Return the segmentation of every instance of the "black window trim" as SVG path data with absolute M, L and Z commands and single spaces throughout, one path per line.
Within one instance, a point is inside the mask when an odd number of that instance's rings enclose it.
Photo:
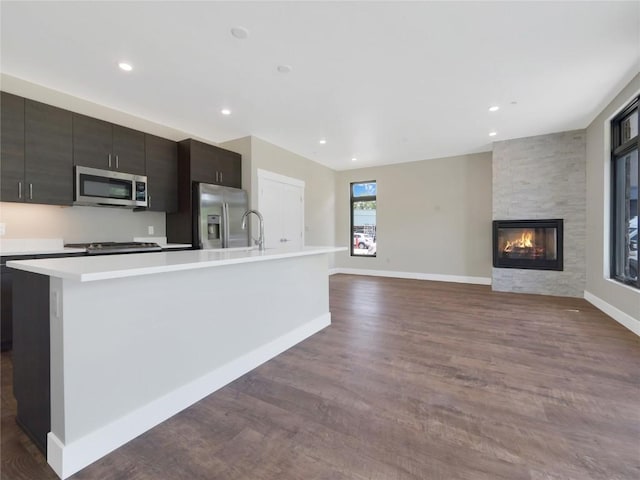
M 367 181 L 361 181 L 351 182 L 349 186 L 350 198 L 350 230 L 349 234 L 350 248 L 350 256 L 360 258 L 375 258 L 377 255 L 377 250 L 372 254 L 354 254 L 354 244 L 353 239 L 354 231 L 354 218 L 353 214 L 354 210 L 353 206 L 355 202 L 377 201 L 377 180 L 369 180 Z M 354 197 L 353 192 L 353 186 L 357 184 L 365 184 L 368 183 L 376 183 L 376 195 L 362 196 Z M 376 234 L 377 232 L 377 219 L 376 221 Z M 376 211 L 377 209 L 377 202 L 376 204 Z
M 610 268 L 610 278 L 622 284 L 640 289 L 640 274 L 637 276 L 636 281 L 625 279 L 616 275 L 616 248 L 617 234 L 615 222 L 616 222 L 616 183 L 617 173 L 615 160 L 637 148 L 640 162 L 640 133 L 622 144 L 622 130 L 621 128 L 622 120 L 637 109 L 640 122 L 640 96 L 637 96 L 621 111 L 614 117 L 610 121 L 611 128 L 610 185 L 611 192 L 610 201 L 610 250 L 609 254 Z M 638 170 L 638 183 L 640 187 L 640 167 Z

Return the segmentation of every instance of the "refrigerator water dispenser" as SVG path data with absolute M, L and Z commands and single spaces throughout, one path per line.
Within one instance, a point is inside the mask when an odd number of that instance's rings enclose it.
M 207 238 L 210 240 L 218 240 L 221 238 L 220 233 L 220 225 L 221 215 L 207 215 Z

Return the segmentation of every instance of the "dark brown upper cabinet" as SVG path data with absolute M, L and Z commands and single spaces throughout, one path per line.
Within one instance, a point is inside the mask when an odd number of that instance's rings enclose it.
M 166 212 L 176 212 L 178 209 L 178 151 L 176 142 L 148 134 L 145 134 L 146 173 L 148 180 L 148 206 L 146 210 Z
M 145 175 L 145 133 L 79 114 L 73 114 L 73 164 L 90 167 L 124 172 L 141 175 Z
M 179 161 L 182 168 L 187 168 L 190 173 L 189 177 L 191 182 L 198 182 L 214 184 L 238 188 L 241 188 L 241 155 L 237 153 L 191 139 L 187 139 L 179 143 Z
M 72 112 L 27 99 L 25 103 L 25 181 L 28 189 L 24 193 L 28 202 L 56 205 L 71 205 L 73 201 L 72 135 Z
M 25 113 L 25 99 L 5 92 L 1 92 L 0 101 L 0 110 L 1 114 L 0 123 L 0 200 L 4 201 L 21 202 L 25 200 L 23 196 L 25 185 L 24 145 L 25 135 L 24 129 L 25 125 L 24 117 Z
M 168 240 L 173 243 L 186 243 L 193 244 L 193 221 L 192 188 L 194 182 L 215 184 L 237 188 L 241 188 L 241 155 L 224 149 L 191 139 L 187 139 L 178 143 L 178 211 L 166 216 L 166 227 Z
M 2 201 L 6 201 L 61 205 L 71 205 L 73 201 L 72 136 L 72 116 L 71 112 L 38 102 L 2 92 L 2 150 L 1 169 L 2 181 L 0 194 Z

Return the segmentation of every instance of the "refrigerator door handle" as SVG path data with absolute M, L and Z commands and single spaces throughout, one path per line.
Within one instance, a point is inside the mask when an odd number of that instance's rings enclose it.
M 223 248 L 228 248 L 229 246 L 229 213 L 228 204 L 229 203 L 225 202 L 223 203 L 224 235 L 223 244 Z

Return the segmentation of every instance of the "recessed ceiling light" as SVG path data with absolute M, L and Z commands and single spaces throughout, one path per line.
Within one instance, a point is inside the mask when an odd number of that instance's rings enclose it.
M 322 139 L 318 141 L 320 142 L 319 143 L 324 145 L 325 144 L 327 143 L 326 139 Z
M 231 113 L 231 111 L 230 110 L 225 108 L 221 110 L 221 114 L 226 115 L 230 115 Z
M 249 30 L 244 27 L 239 26 L 231 28 L 231 34 L 236 38 L 240 39 L 244 39 L 248 38 L 249 34 Z
M 120 69 L 121 69 L 128 72 L 132 70 L 132 66 L 128 63 L 124 62 L 120 62 L 118 65 Z
M 488 134 L 490 135 L 488 136 L 493 137 L 497 135 L 497 132 L 495 131 L 493 131 Z
M 353 157 L 351 160 L 354 162 L 357 161 L 357 158 Z
M 292 71 L 292 67 L 289 65 L 278 65 L 277 67 L 277 71 L 281 73 L 289 73 Z
M 489 107 L 489 111 L 491 112 L 495 112 L 499 110 L 500 107 L 496 105 Z

